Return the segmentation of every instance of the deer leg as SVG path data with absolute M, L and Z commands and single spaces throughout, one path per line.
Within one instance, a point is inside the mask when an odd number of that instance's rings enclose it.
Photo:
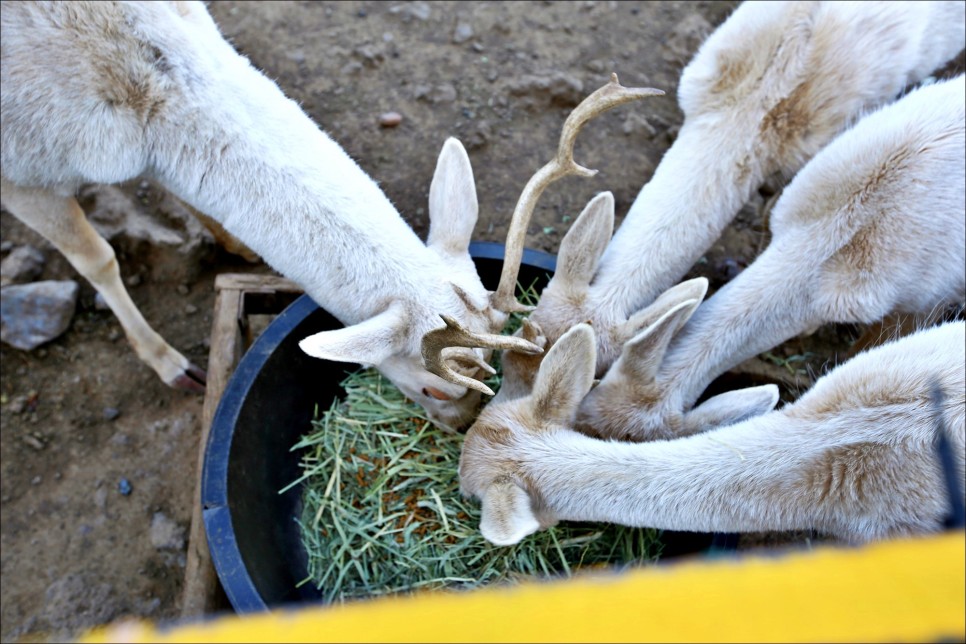
M 91 225 L 74 197 L 63 197 L 46 190 L 22 188 L 3 181 L 2 188 L 2 201 L 8 210 L 49 241 L 64 254 L 73 267 L 91 283 L 103 297 L 118 319 L 130 343 L 142 361 L 154 369 L 166 384 L 175 388 L 201 393 L 205 390 L 206 374 L 169 345 L 145 320 L 130 297 L 121 280 L 116 256 L 111 246 Z

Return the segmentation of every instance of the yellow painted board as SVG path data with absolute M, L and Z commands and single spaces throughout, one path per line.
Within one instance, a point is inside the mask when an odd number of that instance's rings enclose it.
M 966 533 L 954 532 L 936 536 L 890 541 L 857 548 L 824 547 L 811 551 L 792 551 L 780 556 L 759 556 L 670 563 L 620 574 L 609 573 L 556 582 L 529 583 L 507 588 L 489 588 L 463 593 L 441 592 L 242 616 L 230 615 L 199 623 L 162 628 L 139 622 L 122 623 L 89 633 L 82 642 L 532 642 L 818 641 L 909 642 L 966 640 Z

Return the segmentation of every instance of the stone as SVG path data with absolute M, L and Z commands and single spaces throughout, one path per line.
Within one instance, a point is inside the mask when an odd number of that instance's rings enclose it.
M 404 22 L 408 22 L 414 18 L 421 21 L 427 21 L 431 15 L 431 8 L 426 2 L 420 1 L 410 3 L 391 6 L 389 12 L 393 14 L 397 14 L 401 16 Z
M 397 112 L 387 112 L 380 115 L 378 121 L 380 126 L 384 128 L 394 128 L 401 124 L 403 118 L 402 115 Z
M 557 105 L 567 107 L 573 107 L 579 104 L 583 99 L 585 94 L 583 84 L 577 77 L 560 72 L 550 72 L 541 74 L 524 76 L 518 80 L 512 82 L 508 87 L 509 94 L 518 98 L 519 105 L 527 109 L 542 109 L 550 105 Z
M 152 522 L 150 530 L 150 541 L 155 548 L 159 550 L 180 550 L 184 548 L 185 544 L 185 529 L 176 522 L 161 512 L 155 512 L 152 518 Z
M 455 101 L 458 95 L 456 87 L 448 82 L 430 87 L 423 85 L 417 86 L 414 90 L 414 98 L 426 100 L 432 104 L 445 103 L 449 103 Z
M 42 252 L 30 245 L 15 247 L 10 253 L 0 264 L 0 286 L 30 282 L 41 275 L 46 259 Z
M 0 289 L 0 339 L 18 349 L 29 351 L 60 336 L 69 326 L 75 311 L 79 292 L 79 284 L 71 279 L 66 281 L 45 281 L 19 285 L 10 285 Z
M 128 195 L 121 187 L 101 184 L 90 184 L 81 188 L 78 199 L 95 229 L 114 247 L 117 254 L 139 255 L 144 253 L 143 245 L 175 249 L 183 259 L 179 262 L 159 262 L 151 266 L 151 278 L 161 281 L 189 283 L 196 280 L 201 269 L 203 258 L 208 257 L 215 245 L 215 238 L 185 204 L 163 189 L 148 183 L 144 191 L 153 195 L 150 207 L 141 203 L 137 197 Z
M 97 292 L 94 298 L 94 306 L 95 310 L 103 311 L 110 310 L 110 307 L 101 293 Z
M 688 15 L 675 26 L 663 44 L 665 49 L 664 58 L 670 62 L 684 65 L 689 61 L 705 39 L 714 30 L 711 25 L 699 12 Z
M 461 21 L 457 24 L 452 37 L 452 42 L 456 44 L 461 44 L 469 40 L 475 35 L 472 27 L 469 23 Z

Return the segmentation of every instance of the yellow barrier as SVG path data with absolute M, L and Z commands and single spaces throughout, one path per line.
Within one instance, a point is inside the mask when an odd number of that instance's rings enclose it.
M 671 563 L 620 574 L 610 573 L 557 582 L 530 583 L 510 588 L 492 588 L 462 593 L 432 593 L 244 616 L 227 616 L 200 623 L 161 628 L 131 621 L 91 632 L 81 642 L 486 642 L 763 641 L 961 641 L 966 639 L 966 534 L 958 532 L 931 537 L 892 541 L 859 548 L 824 547 L 808 552 L 794 551 L 779 557 L 760 556 Z

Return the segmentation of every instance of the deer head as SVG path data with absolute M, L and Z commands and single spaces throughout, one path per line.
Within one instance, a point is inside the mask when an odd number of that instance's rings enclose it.
M 514 294 L 529 221 L 541 193 L 553 182 L 568 175 L 591 176 L 597 174 L 573 161 L 573 146 L 580 128 L 593 117 L 613 107 L 647 96 L 664 94 L 660 90 L 622 87 L 614 73 L 610 82 L 587 97 L 566 119 L 555 158 L 538 171 L 526 185 L 515 208 L 508 231 L 503 269 L 498 287 L 492 292 L 486 291 L 475 272 L 467 250 L 478 209 L 471 165 L 463 147 L 453 138 L 447 141 L 439 158 L 430 191 L 430 231 L 427 245 L 446 269 L 441 272 L 448 284 L 435 284 L 432 292 L 419 294 L 408 301 L 401 298 L 388 303 L 381 314 L 342 329 L 320 333 L 303 340 L 299 346 L 310 355 L 324 359 L 376 365 L 403 392 L 424 406 L 434 420 L 450 427 L 460 427 L 473 417 L 481 394 L 494 395 L 479 377 L 494 370 L 486 363 L 493 349 L 510 350 L 527 356 L 542 353 L 542 345 L 524 338 L 500 335 L 510 313 L 531 310 L 517 301 Z
M 536 531 L 556 524 L 557 518 L 542 501 L 538 482 L 530 480 L 528 471 L 521 467 L 521 460 L 542 459 L 534 451 L 547 447 L 542 441 L 531 440 L 535 436 L 551 437 L 568 431 L 573 425 L 580 402 L 593 386 L 596 349 L 593 329 L 587 324 L 575 326 L 550 348 L 540 366 L 531 392 L 523 397 L 493 403 L 485 408 L 467 433 L 462 449 L 459 468 L 461 492 L 482 501 L 481 532 L 486 539 L 497 545 L 509 545 Z
M 687 409 L 676 394 L 680 390 L 660 374 L 669 346 L 704 299 L 708 285 L 707 279 L 702 277 L 683 282 L 661 294 L 654 303 L 635 314 L 634 319 L 642 330 L 624 344 L 621 354 L 594 389 L 581 403 L 575 425 L 579 431 L 599 437 L 636 441 L 678 438 L 736 422 L 770 411 L 778 403 L 778 388 L 772 384 L 729 391 L 710 398 L 692 409 Z

